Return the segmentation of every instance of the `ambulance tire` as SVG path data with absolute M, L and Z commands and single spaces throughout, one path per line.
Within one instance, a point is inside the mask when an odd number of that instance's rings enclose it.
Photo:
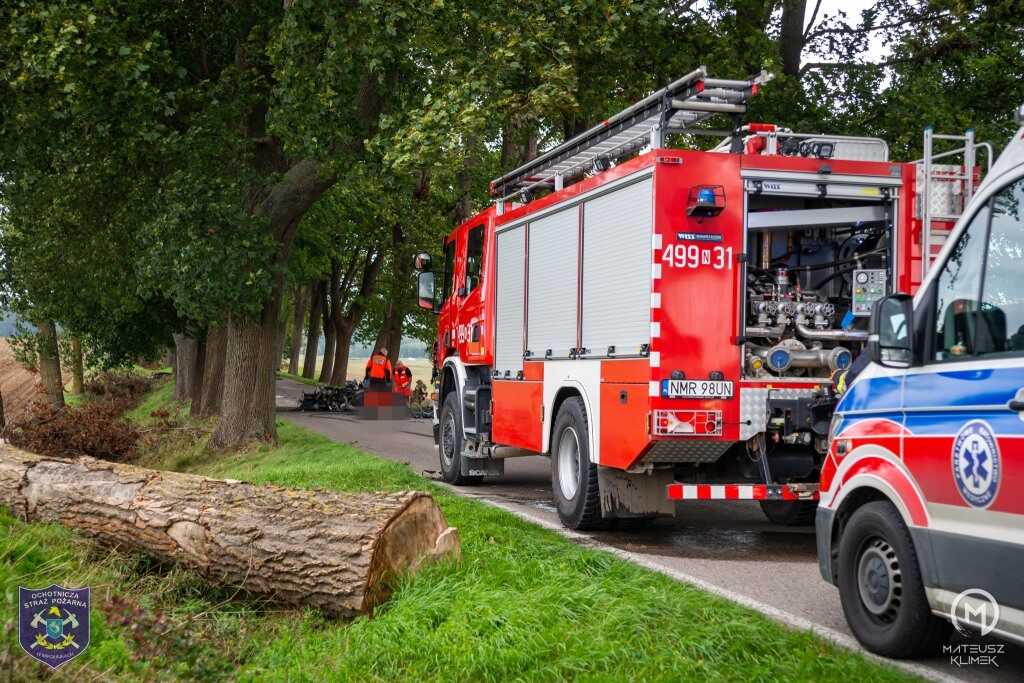
M 461 474 L 462 462 L 462 454 L 464 445 L 463 422 L 458 397 L 455 392 L 450 392 L 446 397 L 443 403 L 439 420 L 439 437 L 438 441 L 439 457 L 443 480 L 450 484 L 460 486 L 478 485 L 484 477 L 478 475 L 469 476 Z
M 920 568 L 910 533 L 895 507 L 889 501 L 877 501 L 866 504 L 855 511 L 842 531 L 838 560 L 838 584 L 843 611 L 854 635 L 867 650 L 883 656 L 900 659 L 921 657 L 937 653 L 948 640 L 951 628 L 949 622 L 932 614 L 926 597 Z
M 565 527 L 575 530 L 588 530 L 603 529 L 609 527 L 609 520 L 604 519 L 601 512 L 597 466 L 590 461 L 588 423 L 585 405 L 579 397 L 571 397 L 562 402 L 555 420 L 551 443 L 552 490 L 559 517 Z
M 814 524 L 815 516 L 818 505 L 818 501 L 795 501 L 764 500 L 759 501 L 762 511 L 769 521 L 775 524 L 794 527 L 799 526 L 810 526 Z

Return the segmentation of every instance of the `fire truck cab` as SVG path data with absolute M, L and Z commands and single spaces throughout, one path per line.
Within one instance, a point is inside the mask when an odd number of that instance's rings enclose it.
M 923 221 L 917 210 L 918 164 L 890 162 L 886 144 L 879 139 L 796 133 L 773 125 L 743 123 L 746 103 L 771 77 L 764 73 L 750 80 L 714 79 L 701 67 L 602 123 L 490 183 L 495 204 L 458 227 L 443 241 L 443 266 L 433 273 L 425 256 L 420 259 L 419 302 L 439 314 L 435 369 L 435 432 L 444 479 L 465 486 L 502 471 L 505 457 L 543 453 L 551 458 L 553 495 L 562 523 L 576 529 L 598 528 L 618 519 L 643 520 L 674 513 L 677 500 L 757 499 L 768 518 L 784 524 L 813 524 L 836 398 L 832 376 L 846 369 L 865 347 L 873 303 L 891 293 L 916 289 L 929 254 L 937 251 L 952 222 Z M 712 133 L 698 124 L 723 113 L 733 118 L 723 143 L 709 150 L 667 148 L 667 136 Z M 974 179 L 972 173 L 940 185 L 955 200 Z
M 910 657 L 934 652 L 947 640 L 950 620 L 960 630 L 1024 641 L 1024 350 L 1024 130 L 1022 126 L 974 194 L 913 298 L 906 294 L 892 294 L 876 302 L 868 351 L 871 362 L 854 380 L 840 400 L 832 421 L 830 449 L 822 470 L 822 494 L 816 520 L 819 564 L 824 579 L 838 586 L 846 619 L 859 641 L 872 652 L 894 657 Z M 1017 119 L 1024 126 L 1024 106 Z

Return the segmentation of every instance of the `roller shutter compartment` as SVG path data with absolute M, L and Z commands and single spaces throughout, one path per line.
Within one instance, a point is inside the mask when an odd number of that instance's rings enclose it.
M 496 244 L 495 342 L 495 361 L 494 368 L 502 377 L 507 373 L 514 377 L 523 368 L 523 343 L 525 267 L 525 225 L 497 233 Z
M 534 358 L 567 358 L 577 344 L 578 256 L 579 218 L 578 207 L 574 206 L 529 223 L 527 311 L 527 348 Z
M 588 356 L 608 356 L 637 355 L 650 340 L 650 319 L 653 213 L 653 179 L 648 178 L 589 201 L 584 206 L 582 306 L 582 344 Z

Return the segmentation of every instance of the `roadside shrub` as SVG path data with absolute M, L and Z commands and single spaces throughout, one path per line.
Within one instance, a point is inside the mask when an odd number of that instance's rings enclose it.
M 70 458 L 84 455 L 112 461 L 124 461 L 136 453 L 140 436 L 138 430 L 122 416 L 129 404 L 126 399 L 88 402 L 78 407 L 66 407 L 61 410 L 54 410 L 47 402 L 38 402 L 34 404 L 27 418 L 9 428 L 7 438 L 13 445 L 41 455 Z
M 106 400 L 123 401 L 133 404 L 151 387 L 151 382 L 148 378 L 132 373 L 109 370 L 97 374 L 88 380 L 84 387 L 86 393 L 90 396 Z

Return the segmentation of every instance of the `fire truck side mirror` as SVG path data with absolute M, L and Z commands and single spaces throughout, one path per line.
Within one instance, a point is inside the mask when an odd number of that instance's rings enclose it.
M 435 274 L 431 271 L 423 271 L 418 274 L 417 284 L 418 294 L 418 307 L 437 313 L 439 309 L 435 296 Z
M 415 256 L 414 265 L 415 270 L 420 272 L 428 270 L 431 265 L 431 256 L 425 252 L 421 252 Z
M 915 358 L 913 343 L 913 298 L 905 294 L 893 294 L 876 301 L 871 320 L 871 333 L 867 350 L 872 361 L 886 367 L 897 368 L 906 368 L 912 366 Z

